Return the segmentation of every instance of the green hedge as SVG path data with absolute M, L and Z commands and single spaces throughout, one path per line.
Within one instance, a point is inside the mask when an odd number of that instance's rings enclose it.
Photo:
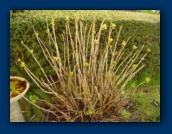
M 10 75 L 23 75 L 22 71 L 17 67 L 16 60 L 20 58 L 25 61 L 30 68 L 35 71 L 37 75 L 41 75 L 39 70 L 33 62 L 34 62 L 27 51 L 25 49 L 20 42 L 22 41 L 31 48 L 33 48 L 40 60 L 46 70 L 46 73 L 52 74 L 51 70 L 49 69 L 45 60 L 43 59 L 39 48 L 33 32 L 32 26 L 33 24 L 42 39 L 46 42 L 47 38 L 46 27 L 46 17 L 55 19 L 56 30 L 58 43 L 59 46 L 63 46 L 62 43 L 61 35 L 65 27 L 65 21 L 66 17 L 69 17 L 69 22 L 71 26 L 74 26 L 74 22 L 74 18 L 77 16 L 84 24 L 88 23 L 89 26 L 93 19 L 96 18 L 97 30 L 98 30 L 101 21 L 105 18 L 105 23 L 108 25 L 111 19 L 117 26 L 117 30 L 123 24 L 123 29 L 120 38 L 119 43 L 131 36 L 132 37 L 127 46 L 128 53 L 130 51 L 133 45 L 139 46 L 143 44 L 145 45 L 145 52 L 149 47 L 151 50 L 151 52 L 146 59 L 145 62 L 147 66 L 143 71 L 146 71 L 152 75 L 151 77 L 156 78 L 160 73 L 160 16 L 156 15 L 132 12 L 116 11 L 112 11 L 114 10 L 109 11 L 103 10 L 104 11 L 95 10 L 97 11 L 91 10 L 93 11 L 80 10 L 64 11 L 60 10 L 52 11 L 54 10 L 48 11 L 36 11 L 27 11 L 15 13 L 10 15 Z M 105 31 L 101 36 L 102 48 L 103 50 L 103 42 L 108 39 Z M 112 35 L 114 38 L 116 33 L 115 32 Z M 74 32 L 74 27 L 73 28 L 72 32 Z

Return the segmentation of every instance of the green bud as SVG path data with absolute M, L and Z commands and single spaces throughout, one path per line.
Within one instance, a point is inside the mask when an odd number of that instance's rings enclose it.
M 99 115 L 103 115 L 103 112 L 99 112 Z
M 82 94 L 83 95 L 87 95 L 89 93 L 87 91 L 83 91 Z
M 46 32 L 49 33 L 49 29 L 47 29 Z
M 133 64 L 132 67 L 132 69 L 136 69 L 137 65 L 135 64 Z
M 98 44 L 98 40 L 95 39 L 94 42 L 95 46 L 96 45 Z
M 125 91 L 123 89 L 120 93 L 121 95 L 125 95 Z
M 131 115 L 131 113 L 125 110 L 123 110 L 122 115 L 124 118 L 129 118 Z
M 147 52 L 150 52 L 150 49 L 147 49 Z
M 69 17 L 67 15 L 65 20 L 68 21 L 69 21 Z
M 87 67 L 89 66 L 89 63 L 85 62 L 87 63 L 84 63 L 84 66 Z
M 35 36 L 38 37 L 38 33 L 35 33 Z
M 20 65 L 21 69 L 22 68 L 26 67 L 24 62 L 21 62 Z
M 141 60 L 144 60 L 144 57 L 142 57 Z
M 73 72 L 69 72 L 69 76 L 73 77 L 71 76 L 73 76 Z
M 116 51 L 115 54 L 116 55 L 119 53 Z
M 28 51 L 31 52 L 29 53 L 33 54 L 33 49 L 32 49 Z
M 125 46 L 126 44 L 126 42 L 124 40 L 122 43 L 122 46 Z
M 113 64 L 117 64 L 117 61 L 113 61 Z
M 38 99 L 38 96 L 34 95 L 30 95 L 29 98 L 33 103 L 36 103 Z
M 108 74 L 108 78 L 111 78 L 112 76 L 112 74 Z
M 113 30 L 116 26 L 113 22 L 111 25 L 111 26 Z
M 101 26 L 102 30 L 106 30 L 107 28 L 106 24 L 104 24 Z
M 15 90 L 15 86 L 10 85 L 10 91 L 14 91 Z
M 133 50 L 137 49 L 137 46 L 133 45 Z
M 131 88 L 135 88 L 136 86 L 134 82 L 131 86 Z
M 75 15 L 75 19 L 78 19 L 77 15 Z
M 87 115 L 92 115 L 93 114 L 92 110 L 89 109 L 87 112 Z
M 150 82 L 150 78 L 148 77 L 146 77 L 145 80 L 146 83 L 149 83 Z
M 112 38 L 109 38 L 108 42 L 109 41 L 110 44 L 113 40 Z
M 17 62 L 21 62 L 21 59 L 19 58 L 18 57 Z
M 58 61 L 58 57 L 54 57 L 52 58 L 56 61 Z
M 21 42 L 22 46 L 24 44 L 22 40 Z

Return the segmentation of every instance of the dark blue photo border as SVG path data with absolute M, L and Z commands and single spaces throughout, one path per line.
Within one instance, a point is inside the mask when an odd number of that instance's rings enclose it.
M 124 134 L 133 133 L 145 134 L 149 133 L 154 134 L 163 133 L 167 133 L 172 132 L 172 127 L 171 123 L 172 119 L 172 86 L 172 82 L 171 78 L 172 74 L 172 42 L 172 27 L 171 6 L 170 0 L 106 0 L 45 0 L 0 0 L 0 64 L 0 125 L 1 131 L 7 133 L 37 133 L 41 134 L 46 133 L 72 133 L 85 134 L 96 133 L 100 134 L 109 133 L 126 133 Z M 161 74 L 161 123 L 10 123 L 9 114 L 9 92 L 10 60 L 10 51 L 9 47 L 10 43 L 10 23 L 9 19 L 10 15 L 10 10 L 33 10 L 33 9 L 37 10 L 43 9 L 41 10 L 63 9 L 94 10 L 120 10 L 125 10 L 154 9 L 161 10 Z

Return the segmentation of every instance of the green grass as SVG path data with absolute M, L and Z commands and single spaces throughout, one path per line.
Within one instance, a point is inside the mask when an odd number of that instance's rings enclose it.
M 134 116 L 136 116 L 140 118 L 140 122 L 160 122 L 160 86 L 156 86 L 152 87 L 143 89 L 140 89 L 135 95 L 132 101 L 134 105 Z
M 145 13 L 158 15 L 161 13 L 153 12 L 150 10 L 141 10 L 142 13 Z

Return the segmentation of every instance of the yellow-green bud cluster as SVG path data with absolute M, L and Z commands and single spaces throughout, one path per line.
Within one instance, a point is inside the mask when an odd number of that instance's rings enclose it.
M 137 46 L 133 45 L 133 50 L 137 49 Z
M 87 112 L 87 115 L 92 115 L 93 114 L 92 110 L 89 109 Z
M 69 21 L 69 17 L 67 15 L 65 19 L 67 21 Z
M 21 60 L 20 57 L 19 59 L 18 57 L 17 62 L 19 62 L 20 64 Z
M 132 67 L 132 69 L 136 69 L 137 65 L 135 64 L 133 64 Z
M 26 67 L 25 63 L 24 62 L 20 62 L 20 67 L 22 68 Z
M 85 65 L 83 66 L 88 67 L 89 65 L 89 63 L 87 62 L 83 64 Z
M 96 45 L 98 44 L 98 40 L 95 39 L 94 42 L 95 46 Z
M 113 61 L 113 64 L 117 64 L 117 61 Z
M 58 57 L 54 57 L 52 58 L 56 61 L 58 61 Z
M 120 93 L 121 95 L 125 95 L 125 91 L 123 89 Z
M 108 74 L 108 78 L 111 78 L 112 76 L 112 74 Z
M 105 13 L 105 16 L 108 17 L 109 16 L 108 13 Z
M 144 57 L 142 57 L 141 59 L 143 62 L 144 58 Z
M 110 44 L 113 40 L 112 38 L 109 38 L 108 42 L 109 41 Z
M 69 72 L 69 76 L 71 76 L 72 77 L 74 73 L 73 72 Z
M 39 34 L 37 33 L 35 33 L 35 35 L 37 38 Z
M 106 24 L 104 24 L 101 26 L 102 30 L 106 30 L 107 28 Z
M 136 84 L 134 82 L 131 86 L 131 88 L 135 88 L 136 86 Z
M 122 43 L 122 46 L 125 46 L 126 44 L 126 42 L 124 40 Z
M 32 49 L 28 51 L 31 52 L 29 53 L 33 54 L 33 49 Z
M 89 93 L 87 91 L 83 91 L 82 94 L 83 95 L 87 95 Z
M 45 31 L 48 33 L 49 33 L 49 28 Z
M 145 80 L 146 83 L 149 83 L 150 82 L 150 78 L 148 77 L 146 77 Z
M 148 49 L 147 48 L 147 52 L 150 52 L 152 50 Z
M 37 97 L 39 96 L 34 95 L 30 95 L 29 98 L 33 103 L 36 103 L 39 98 Z
M 113 29 L 117 26 L 113 23 L 111 25 L 112 30 Z

